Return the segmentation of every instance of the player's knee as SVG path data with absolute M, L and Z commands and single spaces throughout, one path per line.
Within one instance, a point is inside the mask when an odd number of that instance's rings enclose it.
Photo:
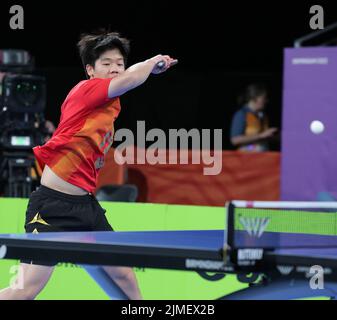
M 118 281 L 129 282 L 135 281 L 134 280 L 134 274 L 132 270 L 133 269 L 124 269 L 119 271 L 114 274 L 114 279 Z

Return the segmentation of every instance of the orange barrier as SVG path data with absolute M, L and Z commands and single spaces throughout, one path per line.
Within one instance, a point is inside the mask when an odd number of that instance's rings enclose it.
M 219 175 L 205 175 L 204 170 L 206 166 L 203 163 L 199 164 L 192 164 L 193 151 L 188 151 L 188 164 L 149 164 L 149 157 L 144 164 L 127 164 L 128 174 L 128 178 L 125 182 L 137 185 L 139 190 L 139 202 L 217 206 L 223 206 L 226 201 L 235 199 L 250 200 L 279 200 L 280 190 L 280 154 L 276 152 L 256 153 L 246 153 L 234 151 L 223 151 L 221 155 L 222 159 L 222 169 Z M 100 174 L 113 175 L 112 171 L 117 169 L 120 183 L 124 171 L 123 166 L 119 166 L 111 163 L 113 157 L 111 152 L 104 167 Z M 108 182 L 107 176 L 99 180 Z M 127 162 L 130 163 L 130 156 Z

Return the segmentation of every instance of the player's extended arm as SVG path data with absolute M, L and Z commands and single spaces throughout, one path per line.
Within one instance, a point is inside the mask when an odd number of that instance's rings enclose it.
M 260 142 L 261 140 L 260 135 L 258 134 L 254 135 L 244 135 L 236 136 L 231 138 L 231 143 L 236 147 L 248 144 Z
M 116 78 L 111 80 L 108 93 L 109 98 L 111 98 L 119 96 L 130 90 L 135 88 L 144 83 L 151 73 L 158 74 L 163 72 L 167 70 L 170 66 L 175 64 L 178 61 L 166 55 L 158 55 L 154 57 L 145 61 L 135 64 L 130 67 L 124 72 Z M 161 69 L 157 64 L 162 61 L 166 64 Z
M 244 135 L 236 136 L 231 138 L 231 143 L 235 146 L 239 146 L 253 143 L 257 143 L 270 138 L 276 133 L 277 129 L 278 128 L 269 128 L 262 132 L 254 135 Z

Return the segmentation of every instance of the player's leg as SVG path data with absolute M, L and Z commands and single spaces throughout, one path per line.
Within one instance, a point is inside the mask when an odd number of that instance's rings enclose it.
M 136 277 L 134 272 L 132 268 L 124 267 L 102 266 L 103 269 L 109 276 L 123 291 L 130 299 L 135 300 L 141 300 L 142 298 Z
M 108 275 L 123 291 L 130 299 L 134 300 L 138 300 L 142 299 L 141 295 L 135 274 L 132 268 L 124 267 L 106 266 L 102 266 L 103 269 Z M 95 223 L 93 227 L 93 231 L 100 231 L 113 232 L 113 229 L 109 223 L 105 215 L 105 210 L 101 207 L 99 203 L 93 195 L 93 200 L 95 204 L 94 214 L 95 216 Z
M 19 270 L 18 279 L 19 283 L 15 283 L 17 284 L 14 288 L 9 287 L 0 291 L 0 300 L 33 300 L 41 291 L 45 286 L 50 278 L 54 269 L 54 266 L 46 266 L 30 264 L 22 263 L 21 262 Z
M 17 280 L 15 285 L 0 291 L 0 300 L 26 300 L 34 299 L 41 291 L 45 286 L 49 279 L 54 269 L 54 265 L 48 265 L 32 264 L 28 261 L 22 261 L 19 267 Z M 41 187 L 36 191 L 31 193 L 26 212 L 25 229 L 26 233 L 38 233 L 48 231 L 54 231 L 49 223 L 48 211 L 50 211 L 48 205 L 55 202 L 49 200 L 43 193 Z

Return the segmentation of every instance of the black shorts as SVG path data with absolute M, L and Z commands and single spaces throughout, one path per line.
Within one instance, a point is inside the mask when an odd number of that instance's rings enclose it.
M 66 194 L 43 186 L 41 186 L 35 191 L 31 193 L 26 213 L 25 228 L 26 233 L 59 232 L 95 231 L 114 231 L 107 219 L 105 215 L 106 210 L 101 207 L 94 195 L 89 194 L 81 196 Z M 29 263 L 52 266 L 58 263 L 51 263 L 40 261 L 33 261 L 21 260 L 22 263 Z

